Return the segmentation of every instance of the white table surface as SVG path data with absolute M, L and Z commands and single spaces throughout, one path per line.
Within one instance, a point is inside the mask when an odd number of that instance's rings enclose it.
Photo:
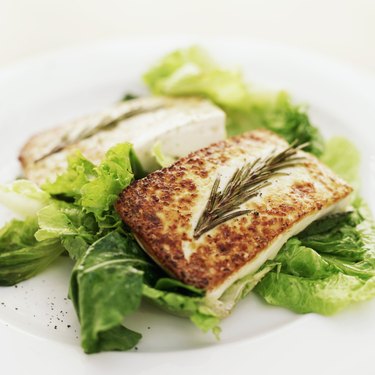
M 199 42 L 199 36 L 238 36 L 310 49 L 351 64 L 357 69 L 375 72 L 375 0 L 369 0 L 177 0 L 0 0 L 0 68 L 11 64 L 33 55 L 48 52 L 54 49 L 93 42 L 100 40 L 135 36 L 189 34 L 195 34 Z

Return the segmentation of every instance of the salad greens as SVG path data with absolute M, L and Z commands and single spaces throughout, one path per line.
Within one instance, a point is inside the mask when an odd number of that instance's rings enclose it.
M 6 225 L 0 231 L 0 285 L 8 286 L 16 284 L 37 274 L 43 270 L 51 263 L 63 253 L 64 249 L 59 240 L 46 240 L 38 242 L 33 235 L 38 227 L 37 221 L 33 216 L 22 221 L 14 219 Z
M 95 166 L 80 153 L 73 154 L 69 159 L 66 171 L 53 182 L 46 183 L 42 190 L 29 181 L 19 180 L 9 187 L 3 186 L 4 201 L 10 195 L 15 198 L 10 200 L 13 208 L 27 217 L 24 221 L 14 220 L 7 224 L 0 232 L 0 285 L 13 285 L 37 274 L 65 251 L 76 261 L 71 278 L 69 295 L 72 300 L 81 324 L 82 348 L 88 353 L 110 350 L 128 350 L 135 346 L 141 338 L 140 334 L 124 327 L 121 323 L 126 316 L 138 309 L 142 297 L 152 301 L 164 309 L 179 315 L 190 318 L 193 323 L 204 331 L 212 330 L 216 335 L 219 331 L 219 318 L 206 305 L 201 291 L 169 278 L 143 252 L 131 234 L 122 227 L 122 221 L 115 211 L 113 205 L 120 192 L 133 181 L 135 175 L 142 177 L 144 173 L 129 143 L 117 145 L 110 149 L 99 166 Z M 19 195 L 23 200 L 24 206 L 17 206 Z
M 17 273 L 17 277 L 7 279 L 7 284 L 11 285 L 26 279 L 32 276 L 46 266 L 65 250 L 69 253 L 72 259 L 76 260 L 80 258 L 91 244 L 106 234 L 120 227 L 122 222 L 114 209 L 113 204 L 121 190 L 129 184 L 133 179 L 130 144 L 120 144 L 109 150 L 100 165 L 96 167 L 79 153 L 74 154 L 69 158 L 66 172 L 59 176 L 55 182 L 45 184 L 42 190 L 30 181 L 22 180 L 16 181 L 10 186 L 0 186 L 1 200 L 16 212 L 24 217 L 26 221 L 14 220 L 2 229 L 0 239 L 0 251 L 2 255 L 0 265 L 6 267 L 6 259 L 15 261 L 11 265 Z M 34 266 L 28 265 L 28 257 L 34 261 Z M 36 271 L 27 273 L 28 266 Z
M 140 339 L 141 335 L 126 328 L 122 324 L 124 318 L 138 309 L 143 296 L 170 312 L 190 318 L 198 327 L 205 331 L 210 330 L 218 331 L 219 319 L 208 308 L 204 307 L 204 299 L 201 291 L 169 278 L 146 256 L 131 234 L 120 231 L 113 231 L 92 244 L 76 264 L 72 274 L 70 286 L 70 296 L 76 309 L 81 325 L 82 346 L 86 353 L 91 353 L 108 350 L 126 350 L 134 347 Z
M 106 215 L 111 214 L 113 204 L 124 187 L 129 185 L 134 177 L 130 154 L 132 147 L 130 143 L 124 143 L 113 147 L 107 151 L 105 158 L 101 164 L 96 167 L 79 152 L 73 155 L 68 161 L 68 166 L 67 171 L 58 177 L 55 182 L 44 184 L 43 189 L 52 195 L 62 196 L 66 198 L 72 198 L 75 204 L 79 205 L 87 213 L 92 213 L 98 222 L 106 221 Z
M 132 348 L 140 339 L 142 335 L 124 328 L 121 323 L 126 316 L 138 309 L 142 295 L 143 273 L 154 266 L 144 260 L 144 256 L 138 248 L 133 240 L 122 236 L 118 233 L 112 232 L 95 242 L 78 261 L 75 266 L 71 277 L 70 296 L 73 302 L 81 324 L 82 347 L 87 353 L 98 352 L 104 350 L 126 350 Z M 93 301 L 95 301 L 95 307 L 93 310 Z
M 375 225 L 367 214 L 362 200 L 355 201 L 353 212 L 343 213 L 322 219 L 312 224 L 296 237 L 289 240 L 287 242 L 274 260 L 278 265 L 264 277 L 256 287 L 255 291 L 271 304 L 283 306 L 300 313 L 315 312 L 322 314 L 329 315 L 334 313 L 351 303 L 369 299 L 375 296 Z
M 219 325 L 221 316 L 211 307 L 207 303 L 204 297 L 204 293 L 198 289 L 186 286 L 178 281 L 164 277 L 158 280 L 154 287 L 144 285 L 143 292 L 144 296 L 165 310 L 178 316 L 187 317 L 199 328 L 205 332 L 212 331 L 217 338 L 221 330 L 220 329 Z
M 172 157 L 168 155 L 163 152 L 161 142 L 160 144 L 160 141 L 154 144 L 151 150 L 151 154 L 155 159 L 158 165 L 163 168 L 167 167 L 173 164 L 176 160 Z
M 290 143 L 296 140 L 300 144 L 310 142 L 306 150 L 318 156 L 322 154 L 324 146 L 322 137 L 317 128 L 312 125 L 303 107 L 294 105 L 287 94 L 283 92 L 277 94 L 271 93 L 260 93 L 252 92 L 248 87 L 239 71 L 226 70 L 217 65 L 203 50 L 197 47 L 192 47 L 187 49 L 175 51 L 166 56 L 143 76 L 144 80 L 152 92 L 157 95 L 185 96 L 190 95 L 206 97 L 222 108 L 227 113 L 227 129 L 229 137 L 256 128 L 266 128 L 275 132 L 282 136 Z
M 44 206 L 50 201 L 50 195 L 31 182 L 26 180 L 18 180 L 9 185 L 0 185 L 0 203 L 18 216 L 23 218 L 34 215 Z
M 19 180 L 8 186 L 0 186 L 0 202 L 23 219 L 13 219 L 0 230 L 0 285 L 13 285 L 39 273 L 63 253 L 67 253 L 75 263 L 71 277 L 69 294 L 81 324 L 82 346 L 86 353 L 114 350 L 130 350 L 142 339 L 140 334 L 125 327 L 123 323 L 129 315 L 137 311 L 143 298 L 151 301 L 166 311 L 188 318 L 200 329 L 218 335 L 220 320 L 231 311 L 237 302 L 253 290 L 268 303 L 285 307 L 300 313 L 312 312 L 331 314 L 353 302 L 365 300 L 375 296 L 375 225 L 367 207 L 358 194 L 354 194 L 351 211 L 329 216 L 315 222 L 297 236 L 288 240 L 274 260 L 266 262 L 256 273 L 237 281 L 216 301 L 208 300 L 203 291 L 168 277 L 143 251 L 120 219 L 113 206 L 120 192 L 135 179 L 144 177 L 145 173 L 130 143 L 115 145 L 106 154 L 100 165 L 94 165 L 78 151 L 69 156 L 67 170 L 54 181 L 45 183 L 41 188 L 27 180 Z M 288 142 L 309 143 L 308 151 L 316 155 L 340 176 L 358 188 L 359 153 L 349 140 L 337 136 L 324 144 L 319 131 L 311 123 L 304 108 L 294 104 L 286 93 L 255 93 L 248 88 L 240 72 L 222 69 L 201 49 L 193 47 L 170 53 L 143 76 L 152 93 L 175 96 L 197 95 L 205 97 L 217 104 L 227 113 L 227 134 L 232 135 L 260 127 L 269 129 L 283 136 Z M 156 143 L 151 151 L 160 167 L 167 166 L 174 161 L 163 153 L 160 144 Z M 134 96 L 128 95 L 122 100 L 130 100 Z
M 350 183 L 356 191 L 359 187 L 359 178 L 360 156 L 359 152 L 352 142 L 345 138 L 336 136 L 327 141 L 324 153 L 321 156 L 320 160 L 330 167 L 333 171 L 349 183 Z M 342 153 L 344 149 L 346 153 Z

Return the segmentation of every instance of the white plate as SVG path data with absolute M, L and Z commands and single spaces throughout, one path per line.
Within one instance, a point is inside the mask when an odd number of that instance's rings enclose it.
M 46 272 L 16 287 L 0 288 L 0 338 L 1 368 L 15 374 L 26 371 L 30 374 L 75 372 L 95 374 L 108 373 L 114 374 L 151 372 L 155 374 L 203 372 L 225 373 L 240 369 L 245 373 L 278 371 L 313 373 L 319 370 L 335 373 L 353 370 L 368 373 L 375 370 L 372 360 L 375 334 L 375 301 L 354 306 L 329 319 L 313 314 L 301 316 L 282 309 L 266 305 L 255 296 L 251 296 L 241 303 L 231 316 L 222 323 L 222 342 L 215 342 L 211 336 L 202 334 L 187 321 L 164 313 L 151 306 L 143 305 L 141 311 L 127 320 L 127 326 L 143 333 L 144 337 L 137 349 L 126 353 L 104 353 L 88 356 L 82 353 L 79 343 L 79 326 L 70 302 L 66 299 L 69 274 L 72 265 L 68 259 L 62 259 Z M 119 100 L 126 91 L 141 93 L 145 90 L 140 79 L 141 74 L 164 53 L 174 48 L 181 48 L 197 41 L 184 38 L 115 41 L 62 51 L 31 60 L 0 72 L 0 128 L 2 132 L 0 154 L 1 181 L 8 179 L 14 174 L 18 149 L 30 134 L 105 106 Z M 337 134 L 348 136 L 360 147 L 363 157 L 363 193 L 375 212 L 375 189 L 374 157 L 375 116 L 374 79 L 354 72 L 349 68 L 308 53 L 284 47 L 237 40 L 207 40 L 197 40 L 212 53 L 220 63 L 242 67 L 248 80 L 259 86 L 290 91 L 297 102 L 309 103 L 311 117 L 326 135 Z

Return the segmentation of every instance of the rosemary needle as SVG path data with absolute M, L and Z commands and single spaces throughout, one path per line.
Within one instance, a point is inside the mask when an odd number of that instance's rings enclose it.
M 269 179 L 273 177 L 288 175 L 281 170 L 301 164 L 306 159 L 302 156 L 298 156 L 297 152 L 307 146 L 307 142 L 294 148 L 295 142 L 285 149 L 279 152 L 274 151 L 262 158 L 260 157 L 243 165 L 235 171 L 223 190 L 219 191 L 220 181 L 220 176 L 215 179 L 211 192 L 204 210 L 198 221 L 193 234 L 194 239 L 198 239 L 202 235 L 221 224 L 234 218 L 252 212 L 248 209 L 240 209 L 241 205 L 251 199 L 259 195 L 261 189 L 271 184 Z

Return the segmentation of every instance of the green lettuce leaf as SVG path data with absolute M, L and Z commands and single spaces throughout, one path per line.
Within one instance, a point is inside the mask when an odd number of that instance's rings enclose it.
M 205 52 L 200 47 L 192 47 L 187 49 L 175 51 L 167 55 L 155 66 L 148 71 L 144 76 L 144 80 L 153 93 L 175 96 L 197 95 L 209 98 L 214 102 L 222 106 L 232 108 L 242 107 L 246 102 L 248 94 L 247 88 L 243 81 L 241 73 L 237 71 L 225 70 L 216 65 Z
M 338 214 L 332 215 L 322 219 L 314 223 L 298 236 L 301 241 L 302 245 L 312 248 L 320 253 L 329 254 L 338 257 L 352 260 L 353 261 L 362 261 L 367 251 L 363 245 L 362 235 L 356 226 L 362 222 L 363 218 L 356 212 L 345 212 Z
M 24 180 L 16 181 L 10 186 L 0 186 L 0 202 L 22 216 L 31 219 L 24 221 L 14 221 L 5 226 L 0 233 L 0 243 L 3 239 L 3 254 L 0 260 L 3 275 L 9 274 L 8 282 L 3 278 L 2 283 L 12 284 L 32 276 L 41 270 L 66 249 L 72 259 L 76 260 L 86 253 L 89 246 L 103 236 L 117 228 L 121 227 L 122 222 L 114 209 L 113 204 L 121 191 L 135 178 L 131 168 L 135 167 L 137 173 L 141 173 L 141 166 L 129 143 L 117 145 L 110 149 L 99 166 L 95 166 L 81 154 L 77 152 L 69 157 L 67 170 L 53 182 L 49 182 L 41 189 L 31 182 Z M 8 250 L 5 239 L 9 240 L 9 233 L 18 238 L 20 230 L 27 230 L 29 236 L 26 244 Z M 30 264 L 20 264 L 26 258 L 30 257 Z
M 160 167 L 164 168 L 168 167 L 173 164 L 176 160 L 172 157 L 168 155 L 163 152 L 161 143 L 160 142 L 156 142 L 152 148 L 151 150 L 151 154 L 155 159 Z
M 60 240 L 72 259 L 77 260 L 83 255 L 89 245 L 98 239 L 104 233 L 100 229 L 98 224 L 93 214 L 84 212 L 81 207 L 63 201 L 53 200 L 52 203 L 43 208 L 37 213 L 38 227 L 34 237 L 39 241 L 50 239 Z
M 144 75 L 144 80 L 153 93 L 174 96 L 201 96 L 209 99 L 223 109 L 227 115 L 227 131 L 230 136 L 260 127 L 269 129 L 281 135 L 289 142 L 296 140 L 299 144 L 309 142 L 309 146 L 305 149 L 319 156 L 323 150 L 323 140 L 317 128 L 312 125 L 303 107 L 294 105 L 286 93 L 273 94 L 269 93 L 256 93 L 249 90 L 240 72 L 221 68 L 201 49 L 197 47 L 192 47 L 187 49 L 177 50 L 167 55 Z
M 52 195 L 59 197 L 73 198 L 76 205 L 80 207 L 87 213 L 93 213 L 97 221 L 106 221 L 108 213 L 113 218 L 115 222 L 120 222 L 113 209 L 113 205 L 119 194 L 133 180 L 134 176 L 132 169 L 132 165 L 138 167 L 138 172 L 141 167 L 136 157 L 132 152 L 132 145 L 128 143 L 123 143 L 115 146 L 108 150 L 100 165 L 96 167 L 80 153 L 73 154 L 68 160 L 68 167 L 65 173 L 61 174 L 54 182 L 49 182 L 44 185 L 43 189 Z
M 299 277 L 282 273 L 278 274 L 270 272 L 256 288 L 256 292 L 259 294 L 270 304 L 281 306 L 285 307 L 299 313 L 305 313 L 314 312 L 325 315 L 331 315 L 343 308 L 352 303 L 369 299 L 375 297 L 375 277 L 367 279 L 363 279 L 339 273 L 334 273 L 327 277 L 319 280 Z
M 50 195 L 31 182 L 26 180 L 17 180 L 11 185 L 0 185 L 0 202 L 16 214 L 24 219 L 23 221 L 15 219 L 7 223 L 0 231 L 0 285 L 7 286 L 14 285 L 35 275 L 42 271 L 58 257 L 64 250 L 60 239 L 56 238 L 39 241 L 35 238 L 35 233 L 38 229 L 38 221 L 36 216 L 38 212 L 52 202 Z
M 81 198 L 79 203 L 89 212 L 93 212 L 98 219 L 104 218 L 103 212 L 112 209 L 114 203 L 117 199 L 119 194 L 124 188 L 130 184 L 134 177 L 131 166 L 130 153 L 133 145 L 127 143 L 114 146 L 106 153 L 105 157 L 99 166 L 95 169 L 96 177 L 90 181 L 81 188 Z
M 166 290 L 158 289 L 158 286 L 153 288 L 146 284 L 143 285 L 143 296 L 150 300 L 164 310 L 175 315 L 189 318 L 196 326 L 204 332 L 212 331 L 218 338 L 220 331 L 219 323 L 220 325 L 220 319 L 208 305 L 200 292 L 194 295 L 187 295 Z M 173 283 L 174 279 L 170 279 L 169 283 Z
M 69 197 L 74 198 L 77 202 L 81 197 L 81 188 L 96 176 L 95 169 L 95 165 L 85 158 L 80 151 L 76 151 L 76 152 L 68 156 L 68 166 L 65 172 L 59 175 L 54 182 L 47 182 L 43 185 L 42 189 L 52 195 Z
M 93 215 L 84 214 L 79 206 L 60 201 L 54 201 L 53 203 L 43 208 L 37 213 L 39 229 L 37 231 L 35 235 L 36 239 L 40 241 L 52 238 L 61 238 L 65 236 L 80 236 L 87 239 L 91 243 L 95 238 L 92 234 L 97 232 L 98 227 L 94 218 Z
M 334 137 L 326 142 L 325 150 L 321 157 L 321 161 L 331 168 L 337 174 L 353 186 L 356 190 L 359 186 L 359 175 L 360 157 L 360 153 L 352 142 L 343 137 Z
M 129 153 L 129 157 L 131 166 L 131 169 L 135 179 L 140 179 L 146 176 L 147 174 L 133 148 L 132 147 Z
M 210 307 L 208 302 L 205 298 L 205 294 L 203 290 L 185 284 L 177 280 L 166 277 L 160 277 L 152 288 L 150 285 L 145 284 L 143 290 L 143 295 L 164 310 L 176 315 L 189 318 L 196 326 L 204 332 L 212 331 L 218 337 L 220 330 L 220 316 Z
M 279 263 L 270 261 L 261 266 L 259 270 L 252 274 L 250 274 L 238 280 L 228 288 L 225 291 L 221 297 L 216 301 L 210 301 L 210 305 L 213 310 L 217 312 L 218 315 L 224 317 L 229 314 L 239 301 L 247 296 L 255 287 L 262 279 L 266 274 L 279 265 Z
M 50 204 L 42 208 L 38 213 L 39 228 L 36 233 L 36 239 L 41 240 L 59 238 L 73 260 L 77 260 L 85 253 L 89 245 L 122 225 L 122 221 L 114 209 L 113 205 L 119 194 L 133 180 L 135 172 L 139 177 L 145 173 L 130 144 L 124 143 L 115 146 L 108 150 L 100 165 L 96 166 L 89 161 L 78 151 L 69 157 L 67 170 L 53 182 L 49 182 L 44 185 L 44 189 L 57 199 L 53 199 Z
M 358 199 L 354 204 L 355 211 L 351 213 L 344 213 L 325 218 L 313 224 L 295 238 L 290 239 L 283 247 L 274 261 L 280 265 L 267 274 L 256 287 L 255 291 L 265 299 L 268 303 L 285 307 L 300 313 L 314 312 L 327 315 L 331 315 L 354 302 L 362 301 L 375 297 L 375 225 L 365 205 L 362 200 Z
M 37 274 L 43 270 L 57 258 L 65 250 L 58 239 L 47 240 L 39 242 L 35 239 L 34 234 L 38 227 L 37 219 L 33 217 L 29 217 L 23 221 L 17 220 L 13 220 L 4 226 L 0 231 L 0 286 L 8 286 L 16 284 L 21 281 L 25 280 Z
M 246 131 L 258 128 L 266 128 L 278 134 L 287 140 L 289 143 L 296 142 L 300 144 L 308 142 L 310 144 L 304 149 L 318 156 L 321 155 L 324 149 L 324 144 L 323 139 L 318 129 L 312 125 L 306 112 L 306 109 L 302 106 L 293 104 L 288 94 L 284 92 L 276 94 L 252 94 L 246 107 L 239 110 L 228 110 L 228 121 L 227 128 L 229 136 L 237 135 Z
M 8 208 L 8 209 L 22 217 L 29 217 L 33 216 L 44 206 L 50 201 L 50 195 L 41 189 L 35 184 L 27 180 L 17 180 L 11 185 L 0 185 L 0 204 Z
M 194 324 L 204 331 L 212 330 L 216 335 L 219 331 L 219 318 L 206 306 L 203 291 L 166 277 L 163 271 L 146 256 L 131 234 L 123 232 L 111 232 L 90 246 L 86 252 L 77 263 L 73 271 L 70 286 L 70 295 L 78 315 L 81 325 L 82 346 L 87 354 L 107 350 L 129 350 L 140 340 L 141 335 L 122 326 L 123 319 L 136 311 L 139 307 L 142 297 L 146 298 L 167 311 L 182 316 L 189 317 Z
M 140 340 L 141 335 L 122 326 L 123 319 L 138 309 L 142 297 L 143 279 L 143 271 L 151 267 L 149 263 L 145 261 L 134 241 L 129 236 L 125 237 L 116 232 L 112 232 L 95 242 L 76 265 L 72 273 L 70 291 L 70 296 L 73 302 L 81 324 L 82 346 L 86 353 L 93 353 L 108 350 L 129 350 Z

